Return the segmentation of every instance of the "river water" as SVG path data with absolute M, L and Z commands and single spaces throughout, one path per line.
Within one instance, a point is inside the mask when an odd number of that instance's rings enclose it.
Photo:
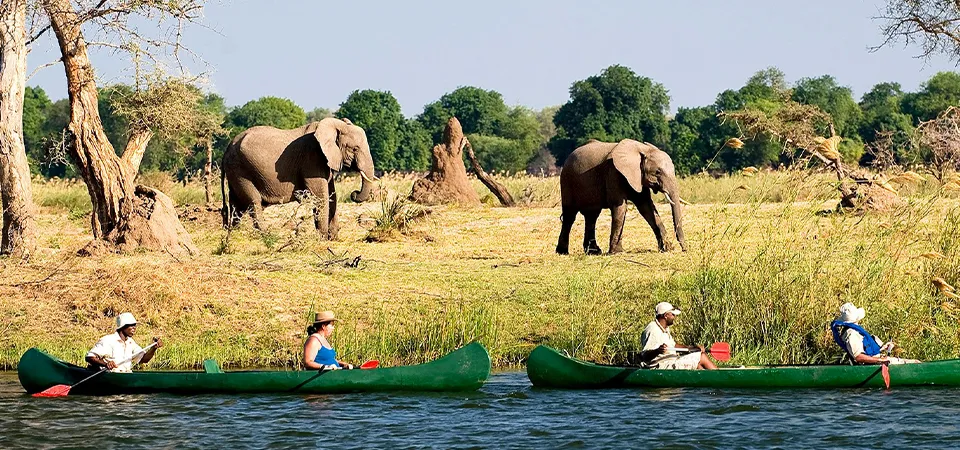
M 194 396 L 152 395 L 39 399 L 24 395 L 14 373 L 0 373 L 0 449 L 15 448 L 305 448 L 691 448 L 955 448 L 960 447 L 960 389 L 937 388 L 780 391 L 686 389 L 571 391 L 533 389 L 523 372 L 496 373 L 479 392 L 440 394 L 262 395 L 208 395 Z

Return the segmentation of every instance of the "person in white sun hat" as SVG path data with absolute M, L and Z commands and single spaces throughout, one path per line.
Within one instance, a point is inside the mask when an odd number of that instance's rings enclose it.
M 887 363 L 892 364 L 919 363 L 919 360 L 898 358 L 882 354 L 885 352 L 889 353 L 894 347 L 894 343 L 891 341 L 884 344 L 881 340 L 875 337 L 865 330 L 859 323 L 866 316 L 864 307 L 857 308 L 854 304 L 848 302 L 841 305 L 838 317 L 831 324 L 831 330 L 835 341 L 857 364 L 882 364 Z
M 132 313 L 126 312 L 117 316 L 115 332 L 102 337 L 88 353 L 85 358 L 91 370 L 99 370 L 106 368 L 113 372 L 131 372 L 134 364 L 146 364 L 154 357 L 157 348 L 163 345 L 159 338 L 154 338 L 155 345 L 145 351 L 132 339 L 136 332 L 137 322 Z
M 678 346 L 671 335 L 670 328 L 682 311 L 667 302 L 660 302 L 655 307 L 655 319 L 647 325 L 642 334 L 642 350 L 640 357 L 643 367 L 661 369 L 717 369 L 716 365 L 708 358 L 702 346 Z

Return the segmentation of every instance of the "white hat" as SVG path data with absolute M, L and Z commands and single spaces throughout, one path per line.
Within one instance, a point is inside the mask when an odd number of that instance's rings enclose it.
M 116 329 L 120 329 L 127 326 L 132 325 L 136 325 L 137 321 L 131 313 L 125 312 L 117 316 L 116 321 Z
M 668 311 L 676 315 L 678 315 L 682 312 L 678 309 L 674 308 L 674 306 L 668 302 L 659 302 L 655 307 L 655 312 L 657 316 L 665 315 Z
M 840 307 L 840 314 L 838 318 L 839 321 L 844 322 L 857 323 L 865 317 L 865 312 L 864 308 L 858 308 L 853 304 L 848 302 L 844 304 Z

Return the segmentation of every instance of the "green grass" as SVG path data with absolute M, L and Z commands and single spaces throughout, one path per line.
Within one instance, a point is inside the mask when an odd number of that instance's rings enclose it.
M 292 204 L 265 209 L 265 230 L 252 230 L 248 218 L 227 236 L 215 211 L 185 224 L 201 254 L 185 260 L 151 252 L 78 259 L 72 255 L 89 239 L 88 222 L 64 220 L 79 203 L 77 183 L 53 182 L 37 186 L 36 196 L 43 206 L 39 220 L 41 249 L 28 265 L 0 264 L 0 312 L 7 320 L 0 327 L 0 365 L 10 368 L 27 348 L 36 346 L 76 362 L 99 336 L 109 331 L 115 313 L 129 310 L 138 315 L 142 339 L 161 334 L 167 344 L 152 365 L 164 368 L 198 367 L 204 358 L 216 358 L 227 367 L 296 366 L 311 311 L 331 308 L 342 320 L 332 341 L 348 361 L 379 359 L 387 366 L 429 360 L 476 338 L 487 346 L 497 367 L 518 365 L 538 343 L 552 345 L 580 357 L 606 362 L 619 361 L 637 348 L 654 304 L 666 299 L 684 310 L 675 328 L 680 343 L 731 342 L 736 364 L 836 361 L 841 351 L 832 343 L 826 326 L 845 300 L 867 308 L 866 327 L 882 338 L 896 340 L 906 356 L 928 359 L 956 357 L 960 348 L 960 309 L 929 282 L 934 276 L 960 286 L 960 214 L 955 196 L 927 186 L 902 187 L 908 204 L 899 210 L 858 215 L 829 213 L 836 199 L 827 175 L 796 173 L 762 173 L 755 177 L 689 178 L 682 181 L 689 252 L 657 253 L 653 233 L 632 207 L 624 231 L 625 254 L 587 258 L 574 245 L 570 257 L 553 254 L 559 227 L 558 178 L 501 177 L 515 197 L 527 196 L 523 207 L 430 207 L 430 214 L 407 225 L 411 231 L 379 243 L 366 240 L 377 219 L 396 224 L 396 199 L 409 191 L 413 176 L 383 176 L 384 197 L 394 202 L 341 203 L 340 240 L 331 242 L 317 240 L 309 208 Z M 604 249 L 609 231 L 609 216 L 604 213 L 597 228 Z M 346 176 L 339 184 L 342 193 L 359 187 L 359 178 Z M 203 195 L 202 185 L 181 187 L 192 196 Z M 579 242 L 584 227 L 579 220 L 570 241 Z M 664 222 L 670 223 L 670 208 L 660 207 Z M 939 252 L 944 258 L 921 258 L 925 252 Z

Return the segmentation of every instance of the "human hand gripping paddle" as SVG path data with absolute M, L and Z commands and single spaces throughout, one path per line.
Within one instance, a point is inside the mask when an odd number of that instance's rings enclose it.
M 703 350 L 714 357 L 718 361 L 724 362 L 729 361 L 731 357 L 730 352 L 730 345 L 725 342 L 717 342 L 712 344 L 710 348 Z M 668 348 L 668 350 L 679 352 L 688 352 L 699 351 L 699 349 L 691 349 L 683 347 L 678 348 Z
M 101 374 L 109 369 L 106 367 L 76 383 L 71 386 L 62 384 L 53 386 L 41 392 L 33 394 L 34 397 L 58 397 L 67 396 L 72 388 L 84 382 Z M 146 353 L 145 352 L 159 343 L 155 342 L 128 358 L 116 364 L 115 367 L 131 361 L 139 355 Z

